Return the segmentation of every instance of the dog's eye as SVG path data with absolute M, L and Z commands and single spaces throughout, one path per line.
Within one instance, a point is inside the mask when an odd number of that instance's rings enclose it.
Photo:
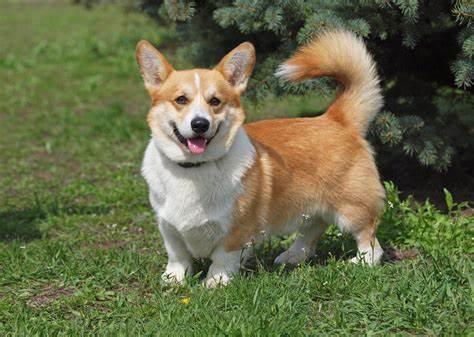
M 188 101 L 186 97 L 182 95 L 182 96 L 177 97 L 175 100 L 176 103 L 182 105 L 186 104 Z
M 218 106 L 221 102 L 218 98 L 214 97 L 209 101 L 209 104 L 212 106 Z

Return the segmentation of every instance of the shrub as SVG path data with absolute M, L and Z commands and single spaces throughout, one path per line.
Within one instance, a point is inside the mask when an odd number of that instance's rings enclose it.
M 451 194 L 448 190 L 444 189 L 445 200 L 447 213 L 442 213 L 427 200 L 422 203 L 416 203 L 411 195 L 406 199 L 400 198 L 400 193 L 392 182 L 385 182 L 385 187 L 387 194 L 387 202 L 380 223 L 379 235 L 395 246 L 408 247 L 416 247 L 433 254 L 447 251 L 447 247 L 451 247 L 450 254 L 474 254 L 472 243 L 472 233 L 474 235 L 473 216 L 463 215 L 463 211 L 468 209 L 468 202 L 455 203 Z
M 223 53 L 242 41 L 249 40 L 255 44 L 258 54 L 258 64 L 247 94 L 250 98 L 257 99 L 270 93 L 278 95 L 293 94 L 304 94 L 313 89 L 327 95 L 335 84 L 326 79 L 310 81 L 299 85 L 291 85 L 280 82 L 272 75 L 278 64 L 292 53 L 298 46 L 307 42 L 319 31 L 333 27 L 343 27 L 353 31 L 365 39 L 377 62 L 383 82 L 386 100 L 385 108 L 376 118 L 371 135 L 383 158 L 407 155 L 415 158 L 423 165 L 441 171 L 445 170 L 452 164 L 455 156 L 466 163 L 474 159 L 472 153 L 474 124 L 472 87 L 474 72 L 473 54 L 474 50 L 473 2 L 469 0 L 447 1 L 407 0 L 208 0 L 195 1 L 182 0 L 127 0 L 127 8 L 138 8 L 160 21 L 173 24 L 179 36 L 178 53 L 184 54 L 186 59 L 200 66 L 210 66 L 216 63 Z M 319 113 L 315 108 L 314 115 Z

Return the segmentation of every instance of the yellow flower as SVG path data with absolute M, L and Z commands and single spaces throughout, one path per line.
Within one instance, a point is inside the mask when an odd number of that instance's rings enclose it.
M 186 305 L 189 304 L 190 300 L 190 298 L 188 297 L 182 297 L 180 301 L 181 303 Z

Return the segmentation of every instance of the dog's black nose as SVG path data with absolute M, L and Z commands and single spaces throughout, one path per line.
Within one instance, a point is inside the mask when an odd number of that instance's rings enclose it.
M 209 129 L 210 123 L 207 119 L 201 117 L 197 117 L 191 121 L 191 127 L 194 132 L 198 134 L 202 134 L 206 132 Z

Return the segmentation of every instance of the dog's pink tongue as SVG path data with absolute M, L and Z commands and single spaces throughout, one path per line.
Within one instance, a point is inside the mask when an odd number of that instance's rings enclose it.
M 188 149 L 192 152 L 190 153 L 200 154 L 204 152 L 206 148 L 206 139 L 205 139 L 201 137 L 197 137 L 195 138 L 191 138 L 187 139 L 187 141 Z

